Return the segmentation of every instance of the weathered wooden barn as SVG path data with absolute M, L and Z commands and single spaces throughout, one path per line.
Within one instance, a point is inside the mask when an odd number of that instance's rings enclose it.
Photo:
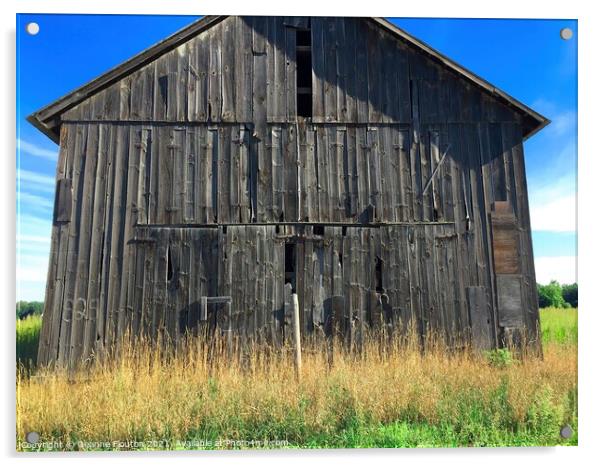
M 298 293 L 303 335 L 342 333 L 349 343 L 360 342 L 367 329 L 380 325 L 407 329 L 410 323 L 420 336 L 435 330 L 452 346 L 472 344 L 477 349 L 497 347 L 520 335 L 528 345 L 539 346 L 537 299 L 522 142 L 548 123 L 547 119 L 387 21 L 377 18 L 269 17 L 206 16 L 29 117 L 29 121 L 60 145 L 54 218 L 39 363 L 73 363 L 107 347 L 128 329 L 135 335 L 154 335 L 163 329 L 173 340 L 202 326 L 280 345 L 290 336 L 290 295 Z M 214 300 L 218 297 L 231 297 L 230 313 Z

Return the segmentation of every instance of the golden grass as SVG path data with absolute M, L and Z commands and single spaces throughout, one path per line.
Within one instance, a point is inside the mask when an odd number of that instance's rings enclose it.
M 190 439 L 286 440 L 293 446 L 357 446 L 359 442 L 345 438 L 346 433 L 399 423 L 433 426 L 446 433 L 444 440 L 433 437 L 431 445 L 459 445 L 550 444 L 559 443 L 558 430 L 564 423 L 576 424 L 577 351 L 552 342 L 544 347 L 544 359 L 528 357 L 502 368 L 490 366 L 484 359 L 466 351 L 451 354 L 440 347 L 422 354 L 413 344 L 400 345 L 385 356 L 377 344 L 367 343 L 362 358 L 336 347 L 331 365 L 325 351 L 305 351 L 299 381 L 295 377 L 290 349 L 279 352 L 257 349 L 251 357 L 231 360 L 221 357 L 210 363 L 206 346 L 198 340 L 194 340 L 172 357 L 163 357 L 148 344 L 125 345 L 118 360 L 100 361 L 76 372 L 41 370 L 33 377 L 19 376 L 17 383 L 17 438 L 22 441 L 28 431 L 38 432 L 42 439 L 57 441 L 128 441 L 168 440 L 172 449 L 175 442 Z

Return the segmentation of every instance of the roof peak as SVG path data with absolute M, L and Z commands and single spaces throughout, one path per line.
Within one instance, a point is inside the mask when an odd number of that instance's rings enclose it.
M 71 108 L 154 60 L 159 56 L 172 50 L 196 35 L 229 17 L 230 16 L 204 16 L 97 77 L 44 107 L 28 116 L 27 120 L 58 144 L 59 138 L 60 116 Z M 384 18 L 377 18 L 367 17 L 362 19 L 372 21 L 393 35 L 428 54 L 431 58 L 470 81 L 480 88 L 531 119 L 531 124 L 523 135 L 524 139 L 528 138 L 547 125 L 550 121 L 537 112 L 451 59 L 405 31 Z

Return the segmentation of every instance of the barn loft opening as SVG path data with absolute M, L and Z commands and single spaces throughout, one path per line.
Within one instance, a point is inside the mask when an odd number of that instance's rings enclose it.
M 290 283 L 292 288 L 292 292 L 295 293 L 296 291 L 296 243 L 285 243 L 285 284 Z
M 314 235 L 319 236 L 324 236 L 325 229 L 324 225 L 314 225 L 312 229 Z
M 301 117 L 308 118 L 312 116 L 312 67 L 311 44 L 311 29 L 297 29 L 296 34 L 296 53 L 297 75 L 297 115 Z

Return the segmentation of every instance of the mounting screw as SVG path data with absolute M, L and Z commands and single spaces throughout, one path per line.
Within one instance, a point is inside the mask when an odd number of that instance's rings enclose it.
M 26 32 L 30 35 L 37 35 L 39 32 L 40 28 L 37 22 L 31 22 L 26 24 Z
M 564 439 L 568 439 L 573 436 L 573 432 L 572 428 L 568 425 L 566 425 L 562 427 L 560 431 L 560 436 Z
M 570 40 L 572 37 L 573 36 L 573 32 L 571 28 L 562 28 L 560 32 L 560 37 L 564 40 Z
M 40 435 L 36 432 L 28 432 L 25 437 L 27 442 L 31 444 L 35 444 L 39 442 L 40 440 Z

